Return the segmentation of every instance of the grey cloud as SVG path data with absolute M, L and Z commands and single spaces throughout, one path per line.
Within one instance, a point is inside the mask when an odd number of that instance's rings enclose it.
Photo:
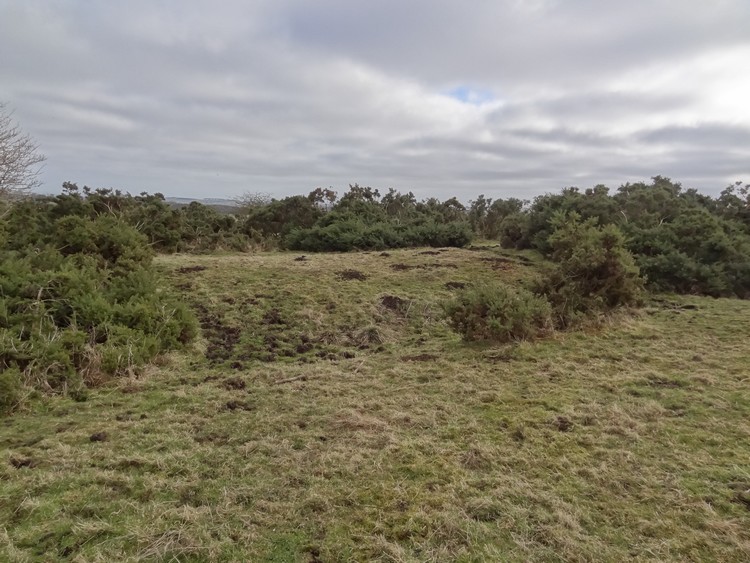
M 265 0 L 210 3 L 197 0 L 184 1 L 108 3 L 0 0 L 0 99 L 11 103 L 22 126 L 38 139 L 49 159 L 44 173 L 48 189 L 55 191 L 63 180 L 188 196 L 235 195 L 246 190 L 288 194 L 328 185 L 342 190 L 350 182 L 412 190 L 420 196 L 531 196 L 567 185 L 616 184 L 663 174 L 713 192 L 748 169 L 750 113 L 739 113 L 731 124 L 719 114 L 707 84 L 682 82 L 697 57 L 719 56 L 740 44 L 750 47 L 746 34 L 750 4 L 740 0 L 706 3 L 693 0 L 679 4 L 661 0 L 633 7 L 623 3 L 594 1 L 476 2 L 469 6 L 447 1 L 371 2 Z M 463 104 L 443 93 L 456 86 L 492 91 L 498 98 L 493 106 Z M 737 68 L 737 84 L 743 89 L 742 69 Z M 681 64 L 689 69 L 670 79 Z M 646 68 L 644 78 L 630 76 Z M 734 78 L 721 75 L 730 87 Z
M 722 149 L 733 148 L 745 150 L 750 146 L 750 126 L 741 126 L 717 123 L 706 123 L 692 126 L 670 126 L 644 131 L 637 137 L 644 142 L 676 145 L 701 146 L 711 149 L 718 146 Z

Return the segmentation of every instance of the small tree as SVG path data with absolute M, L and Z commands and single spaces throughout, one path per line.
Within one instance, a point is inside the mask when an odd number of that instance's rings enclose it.
M 38 152 L 38 145 L 31 137 L 23 132 L 14 120 L 4 104 L 0 104 L 0 199 L 10 199 L 15 196 L 23 194 L 40 185 L 39 175 L 41 170 L 41 164 L 45 159 L 44 155 Z

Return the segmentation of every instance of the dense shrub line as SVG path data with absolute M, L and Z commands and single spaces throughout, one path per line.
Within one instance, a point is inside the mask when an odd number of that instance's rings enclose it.
M 369 225 L 358 219 L 352 218 L 347 220 L 336 222 L 323 226 L 317 225 L 308 229 L 295 229 L 284 239 L 285 247 L 294 250 L 302 250 L 314 252 L 333 251 L 372 250 L 422 246 L 445 247 L 463 247 L 472 240 L 472 234 L 468 225 L 463 223 L 452 223 L 442 224 L 433 222 L 405 224 L 398 224 L 391 221 L 382 221 Z
M 259 196 L 249 196 L 230 215 L 196 202 L 178 209 L 168 204 L 160 194 L 131 196 L 115 190 L 93 190 L 66 182 L 62 195 L 19 203 L 9 224 L 16 247 L 26 245 L 21 227 L 31 223 L 39 229 L 51 229 L 51 223 L 66 217 L 69 222 L 55 227 L 64 231 L 68 225 L 77 227 L 72 217 L 94 219 L 98 217 L 117 218 L 145 236 L 150 247 L 158 252 L 202 252 L 278 248 L 312 252 L 366 250 L 419 246 L 464 246 L 475 236 L 501 241 L 504 247 L 535 249 L 551 258 L 555 217 L 576 214 L 583 220 L 621 232 L 626 250 L 631 252 L 650 290 L 750 298 L 750 187 L 738 183 L 726 189 L 715 199 L 657 175 L 650 183 L 624 184 L 614 193 L 602 185 L 590 189 L 566 188 L 559 193 L 540 196 L 530 202 L 513 198 L 493 200 L 480 196 L 465 207 L 455 197 L 442 202 L 432 197 L 419 202 L 412 193 L 403 194 L 391 189 L 382 196 L 378 190 L 353 184 L 340 198 L 331 190 L 316 189 L 309 194 L 276 199 Z M 70 240 L 71 248 L 82 241 Z
M 546 194 L 526 203 L 513 199 L 492 201 L 482 197 L 471 203 L 468 212 L 474 227 L 480 235 L 499 239 L 504 246 L 521 249 L 533 248 L 548 256 L 553 252 L 551 236 L 556 227 L 555 216 L 575 213 L 582 218 L 620 231 L 624 237 L 625 248 L 631 252 L 649 288 L 653 290 L 719 296 L 750 297 L 750 186 L 738 183 L 728 187 L 716 198 L 706 196 L 663 177 L 655 176 L 650 183 L 624 184 L 613 194 L 603 185 L 582 191 L 577 188 L 567 188 L 556 194 Z

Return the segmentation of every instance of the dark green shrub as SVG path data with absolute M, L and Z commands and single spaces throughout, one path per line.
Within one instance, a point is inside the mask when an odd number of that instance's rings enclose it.
M 419 246 L 446 247 L 463 247 L 470 243 L 473 237 L 471 229 L 468 223 L 462 222 L 441 223 L 429 222 L 415 228 L 420 237 Z
M 429 222 L 418 224 L 398 224 L 388 221 L 377 222 L 369 225 L 360 220 L 339 214 L 341 220 L 336 222 L 326 221 L 309 229 L 294 229 L 283 241 L 285 247 L 292 250 L 300 250 L 314 252 L 363 250 L 380 250 L 395 248 L 422 246 L 445 247 L 463 247 L 471 241 L 472 233 L 467 224 L 458 222 L 444 224 Z
M 114 217 L 69 215 L 51 219 L 48 232 L 22 233 L 12 228 L 0 253 L 0 374 L 22 373 L 24 382 L 41 390 L 66 393 L 75 398 L 85 398 L 85 384 L 103 374 L 116 375 L 132 371 L 162 352 L 183 346 L 194 338 L 197 332 L 197 322 L 186 306 L 160 287 L 151 263 L 152 253 L 144 236 Z M 24 247 L 19 243 L 25 240 L 34 242 Z M 12 375 L 2 375 L 6 384 Z
M 614 225 L 598 226 L 595 218 L 582 221 L 576 213 L 567 215 L 561 213 L 556 215 L 552 222 L 554 229 L 548 240 L 552 259 L 556 264 L 536 288 L 536 292 L 546 296 L 553 308 L 557 326 L 566 327 L 583 315 L 609 311 L 619 307 L 639 304 L 643 289 L 643 282 L 632 255 L 626 249 L 623 235 Z
M 449 325 L 467 341 L 485 341 L 506 342 L 533 338 L 547 333 L 552 327 L 549 304 L 544 298 L 537 296 L 525 289 L 513 289 L 500 285 L 481 285 L 464 290 L 443 306 Z
M 311 228 L 324 213 L 310 198 L 300 195 L 272 201 L 268 204 L 250 209 L 242 227 L 243 232 L 248 234 L 254 231 L 259 231 L 265 236 L 277 236 L 282 238 L 295 229 Z

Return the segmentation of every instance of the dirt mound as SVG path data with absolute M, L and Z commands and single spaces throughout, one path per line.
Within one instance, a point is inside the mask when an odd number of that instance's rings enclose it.
M 231 377 L 226 379 L 222 383 L 223 387 L 228 390 L 242 390 L 246 388 L 246 381 L 239 377 Z
M 267 325 L 287 325 L 286 321 L 283 319 L 279 310 L 275 308 L 270 309 L 264 314 L 262 322 Z
M 342 271 L 337 274 L 338 278 L 342 280 L 349 280 L 364 281 L 368 278 L 365 274 L 357 270 L 351 269 L 346 270 Z
M 381 305 L 385 308 L 392 311 L 403 311 L 409 306 L 409 301 L 403 299 L 399 297 L 391 295 L 384 295 L 380 300 Z

